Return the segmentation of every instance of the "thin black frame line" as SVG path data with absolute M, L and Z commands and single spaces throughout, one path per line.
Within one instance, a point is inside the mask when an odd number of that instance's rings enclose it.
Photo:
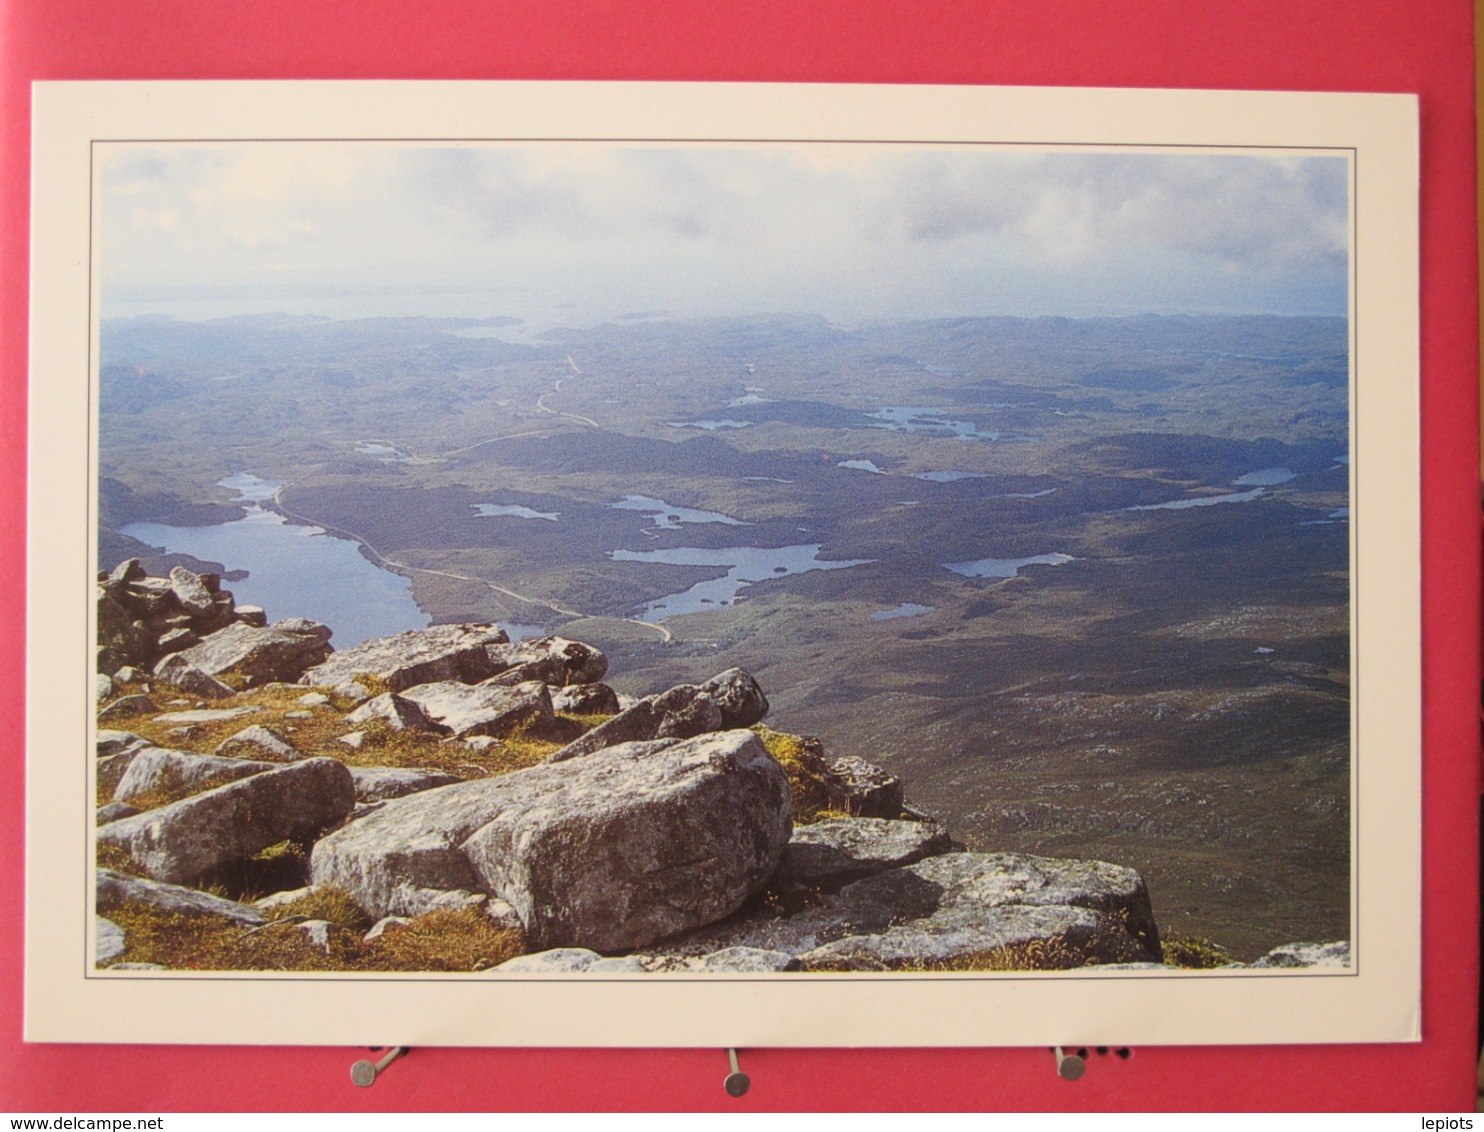
M 316 137 L 154 137 L 94 138 L 89 145 L 140 144 L 164 145 L 237 144 L 333 144 L 400 145 L 554 144 L 739 145 L 844 145 L 950 147 L 973 147 L 1099 150 L 1117 149 L 1226 151 L 1289 151 L 1315 154 L 1353 152 L 1359 147 L 1342 145 L 1304 145 L 1240 143 L 1156 143 L 1135 141 L 1099 142 L 1062 141 L 1042 142 L 982 139 L 738 137 L 734 138 L 696 137 L 597 137 L 507 136 L 369 137 L 351 135 Z
M 981 139 L 944 142 L 938 141 L 887 139 L 704 139 L 678 138 L 624 139 L 604 138 L 544 138 L 413 139 L 387 138 L 332 138 L 128 139 L 89 139 L 89 283 L 87 300 L 88 318 L 87 338 L 88 398 L 89 419 L 87 436 L 91 436 L 92 423 L 97 419 L 97 407 L 93 404 L 96 391 L 92 374 L 91 353 L 95 323 L 93 305 L 93 273 L 97 266 L 97 249 L 95 228 L 96 152 L 98 146 L 118 144 L 183 144 L 338 143 L 395 144 L 452 142 L 527 143 L 601 143 L 620 144 L 638 141 L 684 144 L 794 144 L 799 145 L 838 144 L 925 146 L 999 147 L 1016 146 L 1053 150 L 1071 148 L 1088 150 L 1149 149 L 1249 150 L 1260 151 L 1288 150 L 1322 154 L 1349 154 L 1351 161 L 1351 203 L 1350 291 L 1347 304 L 1347 317 L 1351 371 L 1355 378 L 1353 392 L 1347 390 L 1347 426 L 1350 432 L 1349 445 L 1352 457 L 1359 410 L 1359 363 L 1355 311 L 1358 278 L 1359 146 L 1330 146 L 1252 145 L 1232 146 L 1187 143 L 1147 146 L 1143 143 L 994 142 Z M 859 976 L 836 973 L 785 973 L 771 979 L 705 979 L 711 985 L 730 983 L 748 983 L 792 985 L 799 982 L 832 983 L 878 983 L 882 981 L 910 981 L 995 983 L 1006 982 L 1037 981 L 1053 974 L 1057 982 L 1074 981 L 1093 981 L 1162 980 L 1197 977 L 1204 981 L 1212 979 L 1337 978 L 1359 977 L 1358 943 L 1360 904 L 1360 848 L 1355 827 L 1359 804 L 1359 769 L 1352 734 L 1347 753 L 1352 779 L 1352 796 L 1350 826 L 1351 851 L 1353 855 L 1351 892 L 1352 946 L 1351 966 L 1343 971 L 1309 971 L 1303 975 L 1279 974 L 1276 968 L 1272 974 L 1221 974 L 1220 969 L 1181 975 L 1143 975 L 1132 973 L 1125 975 L 1080 975 L 1070 972 L 971 974 L 967 973 L 953 977 L 928 973 L 882 972 Z M 495 985 L 504 983 L 537 984 L 546 982 L 569 983 L 574 981 L 620 985 L 630 982 L 644 984 L 652 976 L 637 976 L 631 980 L 595 978 L 575 979 L 525 979 L 500 975 L 493 984 L 489 973 L 438 977 L 438 973 L 423 973 L 423 978 L 415 979 L 368 977 L 368 973 L 346 972 L 330 977 L 284 977 L 266 972 L 257 977 L 181 972 L 162 977 L 130 975 L 127 979 L 107 975 L 108 968 L 97 968 L 95 957 L 87 956 L 85 947 L 85 964 L 91 957 L 94 963 L 84 971 L 84 979 L 117 982 L 125 981 L 286 983 L 317 982 L 336 984 L 354 982 L 435 982 L 440 985 L 475 981 Z M 1355 716 L 1355 734 L 1359 734 L 1358 653 L 1357 605 L 1354 599 L 1356 580 L 1353 573 L 1349 578 L 1349 590 L 1346 604 L 1352 639 L 1351 672 L 1352 679 L 1350 700 Z M 1347 483 L 1347 494 L 1351 507 L 1349 543 L 1353 549 L 1359 538 L 1354 523 L 1354 492 Z M 91 538 L 96 539 L 96 517 L 92 513 L 96 503 L 96 491 L 90 491 L 87 510 L 91 523 Z M 89 443 L 86 464 L 90 473 L 89 483 L 96 484 L 96 472 Z M 83 940 L 97 915 L 95 907 L 85 914 Z M 84 876 L 94 872 L 98 866 L 85 850 Z M 678 974 L 656 980 L 667 983 L 689 981 L 693 976 Z M 96 719 L 86 715 L 85 733 L 96 725 Z M 95 904 L 95 882 L 87 894 Z

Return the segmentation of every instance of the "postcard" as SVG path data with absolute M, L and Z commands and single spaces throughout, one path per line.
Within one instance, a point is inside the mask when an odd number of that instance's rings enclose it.
M 1420 706 L 1416 105 L 1408 95 L 661 84 L 209 82 L 37 84 L 33 190 L 26 1037 L 38 1041 L 594 1046 L 916 1046 L 1408 1041 L 1420 1037 Z

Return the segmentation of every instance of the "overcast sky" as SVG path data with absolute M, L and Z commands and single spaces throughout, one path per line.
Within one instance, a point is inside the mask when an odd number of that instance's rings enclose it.
M 274 309 L 336 314 L 326 296 L 351 293 L 376 299 L 360 313 L 459 313 L 537 318 L 558 308 L 595 319 L 624 312 L 662 310 L 679 315 L 803 311 L 846 323 L 885 318 L 1008 314 L 1255 313 L 1344 314 L 1347 305 L 1348 173 L 1344 158 L 1174 153 L 1160 154 L 834 145 L 641 147 L 574 143 L 460 148 L 317 142 L 104 147 L 100 179 L 100 259 L 105 315 L 159 311 L 188 315 Z

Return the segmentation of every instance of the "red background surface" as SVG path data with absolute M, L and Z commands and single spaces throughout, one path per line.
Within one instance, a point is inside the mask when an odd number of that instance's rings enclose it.
M 0 484 L 0 541 L 8 574 L 0 598 L 0 929 L 0 1110 L 50 1112 L 272 1110 L 1280 1109 L 1469 1110 L 1473 1108 L 1478 924 L 1479 668 L 1478 420 L 1472 15 L 1469 0 L 1043 0 L 717 0 L 0 0 Z M 347 1066 L 364 1051 L 349 1049 L 25 1045 L 21 1039 L 23 768 L 26 272 L 30 81 L 72 79 L 437 77 L 1141 86 L 1411 92 L 1421 95 L 1424 646 L 1424 1042 L 1405 1046 L 1138 1049 L 1128 1062 L 1096 1057 L 1080 1083 L 1059 1081 L 1047 1050 L 745 1051 L 753 1090 L 739 1101 L 724 1094 L 725 1053 L 707 1050 L 593 1051 L 418 1049 L 368 1091 L 350 1085 Z

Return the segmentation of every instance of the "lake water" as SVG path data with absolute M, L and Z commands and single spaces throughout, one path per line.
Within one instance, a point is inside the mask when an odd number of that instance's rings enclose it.
M 729 429 L 738 429 L 750 427 L 753 422 L 740 420 L 724 419 L 717 419 L 713 420 L 702 420 L 686 422 L 667 422 L 669 427 L 685 429 L 690 428 L 700 429 L 708 431 L 717 431 Z
M 887 406 L 868 415 L 872 420 L 870 427 L 915 433 L 941 436 L 945 435 L 959 439 L 980 439 L 993 441 L 999 439 L 999 433 L 982 431 L 973 422 L 948 418 L 944 415 L 950 410 L 938 407 Z
M 854 459 L 840 462 L 837 466 L 847 469 L 865 471 L 873 474 L 884 475 L 888 474 L 885 470 L 876 465 L 873 461 L 864 459 Z
M 395 447 L 384 443 L 367 441 L 355 444 L 355 451 L 361 454 L 383 458 L 393 462 L 410 462 L 410 457 Z
M 932 482 L 943 483 L 954 482 L 965 479 L 988 478 L 988 473 L 956 471 L 948 471 L 933 471 L 918 473 L 909 473 L 910 477 Z
M 319 527 L 290 524 L 283 516 L 252 504 L 243 519 L 206 527 L 178 527 L 155 523 L 135 523 L 121 528 L 121 533 L 167 551 L 223 563 L 230 570 L 248 570 L 248 576 L 229 585 L 238 603 L 262 606 L 271 621 L 301 616 L 328 625 L 333 631 L 332 645 L 340 649 L 364 640 L 427 626 L 431 619 L 412 601 L 410 580 L 376 566 L 361 554 L 357 543 L 329 535 Z
M 627 495 L 621 501 L 610 504 L 610 508 L 635 511 L 651 515 L 656 529 L 675 530 L 686 524 L 718 524 L 738 526 L 751 525 L 717 512 L 681 507 L 669 503 L 664 500 L 640 495 Z
M 946 569 L 966 577 L 995 578 L 1005 578 L 1014 577 L 1022 567 L 1033 565 L 1058 566 L 1075 560 L 1072 556 L 1058 553 L 1014 559 L 999 559 L 991 558 L 955 563 L 944 564 Z
M 1132 506 L 1124 509 L 1130 511 L 1174 510 L 1204 507 L 1225 504 L 1246 503 L 1262 496 L 1266 493 L 1261 486 L 1246 492 L 1189 498 L 1154 504 Z
M 511 517 L 525 519 L 534 519 L 555 522 L 560 519 L 560 513 L 549 513 L 539 512 L 526 506 L 491 504 L 484 503 L 471 505 L 479 517 Z
M 1277 486 L 1293 480 L 1297 474 L 1289 469 L 1280 467 L 1272 467 L 1248 473 L 1232 481 L 1235 486 Z
M 819 570 L 834 570 L 864 564 L 872 560 L 820 561 L 818 557 L 821 544 L 767 548 L 740 547 L 722 548 L 679 548 L 644 551 L 614 550 L 608 556 L 614 561 L 693 566 L 725 567 L 728 572 L 723 577 L 698 583 L 685 591 L 660 598 L 647 604 L 640 615 L 643 620 L 660 621 L 677 616 L 732 606 L 741 590 L 752 583 Z
M 884 621 L 917 616 L 932 612 L 936 608 L 914 603 L 904 603 L 894 608 L 872 612 L 868 617 L 874 621 Z

